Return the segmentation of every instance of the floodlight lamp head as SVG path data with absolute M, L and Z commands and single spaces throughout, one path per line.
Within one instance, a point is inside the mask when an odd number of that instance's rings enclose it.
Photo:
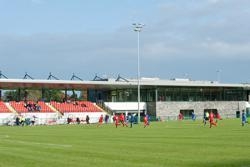
M 139 32 L 140 32 L 145 25 L 140 23 L 134 23 L 132 24 L 134 27 L 134 31 Z
M 141 27 L 145 26 L 145 24 L 139 23 L 132 23 L 132 25 L 136 26 L 140 26 Z
M 139 23 L 138 26 L 140 27 L 144 27 L 146 25 L 144 24 Z
M 137 28 L 134 28 L 135 33 L 136 32 L 140 32 L 141 30 Z

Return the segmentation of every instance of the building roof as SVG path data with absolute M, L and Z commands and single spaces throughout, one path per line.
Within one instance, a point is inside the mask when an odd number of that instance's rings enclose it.
M 106 81 L 86 81 L 64 80 L 55 80 L 23 79 L 0 79 L 0 89 L 9 89 L 24 88 L 39 89 L 41 88 L 58 89 L 110 89 L 133 88 L 137 88 L 138 83 L 137 79 L 128 79 L 125 81 L 118 81 L 114 79 L 109 79 Z M 221 83 L 213 81 L 194 81 L 187 79 L 180 79 L 162 80 L 158 78 L 140 78 L 140 84 L 142 88 L 159 87 L 167 86 L 194 87 L 235 87 L 247 89 L 250 89 L 250 84 L 233 84 Z

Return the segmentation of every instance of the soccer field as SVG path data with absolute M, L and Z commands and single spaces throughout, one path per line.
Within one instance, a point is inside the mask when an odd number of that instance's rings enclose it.
M 45 167 L 81 167 L 85 166 L 102 167 L 115 167 L 119 166 L 124 167 L 132 167 L 136 166 L 147 167 L 202 166 L 220 166 L 250 167 L 250 125 L 242 127 L 239 119 L 235 120 L 222 120 L 218 123 L 218 127 L 214 127 L 210 129 L 208 125 L 204 127 L 199 119 L 195 122 L 189 121 L 152 122 L 149 127 L 143 129 L 143 124 L 136 125 L 132 128 L 119 127 L 117 128 L 110 124 L 101 126 L 97 128 L 96 125 L 73 125 L 21 127 L 12 127 L 0 126 L 0 167 L 34 167 L 38 166 Z

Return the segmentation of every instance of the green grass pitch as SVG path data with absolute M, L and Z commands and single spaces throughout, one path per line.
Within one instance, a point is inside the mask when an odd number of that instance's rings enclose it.
M 242 127 L 239 119 L 227 120 L 222 120 L 218 123 L 218 127 L 209 128 L 208 125 L 204 127 L 199 119 L 194 122 L 187 120 L 179 122 L 178 121 L 160 122 L 152 122 L 149 127 L 143 128 L 143 124 L 136 125 L 132 128 L 119 127 L 117 128 L 110 124 L 101 126 L 97 128 L 96 125 L 72 125 L 12 127 L 0 126 L 0 167 L 98 167 L 168 167 L 183 166 L 212 167 L 216 166 L 221 167 L 225 166 L 244 167 L 250 167 L 250 124 Z

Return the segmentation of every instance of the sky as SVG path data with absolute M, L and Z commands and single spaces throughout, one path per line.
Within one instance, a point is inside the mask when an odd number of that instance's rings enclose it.
M 137 32 L 135 32 L 132 23 L 141 23 L 145 25 L 139 35 L 140 63 L 140 76 L 148 78 L 152 77 L 161 79 L 186 78 L 197 80 L 218 81 L 222 83 L 243 83 L 250 82 L 249 68 L 250 62 L 250 0 L 244 0 L 124 0 L 120 1 L 112 0 L 0 0 L 0 71 L 9 78 L 23 78 L 26 72 L 35 79 L 47 79 L 50 73 L 60 79 L 68 80 L 72 77 L 73 73 L 84 80 L 91 80 L 97 75 L 101 77 L 116 78 L 120 75 L 125 78 L 137 78 L 137 63 L 138 53 Z

